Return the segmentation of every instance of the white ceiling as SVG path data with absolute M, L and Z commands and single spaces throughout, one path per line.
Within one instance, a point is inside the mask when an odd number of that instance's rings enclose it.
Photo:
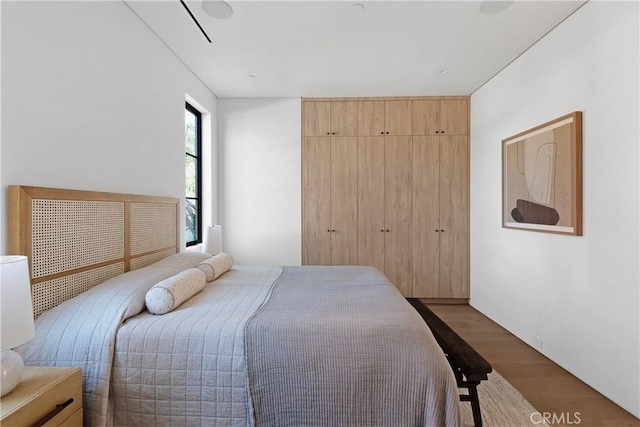
M 125 1 L 130 7 L 219 98 L 262 97 L 469 95 L 582 5 L 584 1 L 516 1 L 501 13 L 485 14 L 480 12 L 481 1 L 230 1 L 234 14 L 228 19 L 216 19 L 204 13 L 200 1 L 186 1 L 187 5 L 214 43 L 209 44 L 179 0 L 163 1 Z M 352 6 L 355 2 L 364 5 L 362 13 L 353 13 Z M 248 77 L 251 72 L 259 73 L 258 77 Z M 444 69 L 449 70 L 445 75 L 438 72 Z

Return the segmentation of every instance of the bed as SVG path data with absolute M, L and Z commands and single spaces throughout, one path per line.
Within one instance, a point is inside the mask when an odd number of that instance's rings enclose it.
M 203 263 L 210 255 L 178 251 L 178 199 L 12 186 L 9 193 L 9 250 L 29 256 L 36 316 L 36 337 L 17 349 L 28 365 L 79 366 L 83 369 L 84 425 L 146 426 L 151 425 L 182 426 L 459 426 L 459 400 L 455 377 L 426 324 L 382 273 L 372 267 L 262 266 L 235 266 L 168 314 L 154 315 L 145 309 L 145 295 L 154 284 Z

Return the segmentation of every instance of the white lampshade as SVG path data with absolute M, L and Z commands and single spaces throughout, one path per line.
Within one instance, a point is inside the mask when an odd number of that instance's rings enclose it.
M 0 396 L 4 396 L 11 392 L 21 380 L 24 364 L 22 357 L 11 349 L 30 340 L 35 334 L 31 290 L 27 257 L 23 256 L 0 256 L 0 344 L 1 348 L 0 357 Z
M 13 348 L 30 340 L 35 334 L 32 299 L 27 256 L 0 256 L 0 321 L 1 333 L 0 338 L 2 351 Z
M 221 225 L 214 225 L 207 228 L 204 237 L 203 248 L 203 252 L 208 254 L 215 255 L 222 253 L 222 248 Z

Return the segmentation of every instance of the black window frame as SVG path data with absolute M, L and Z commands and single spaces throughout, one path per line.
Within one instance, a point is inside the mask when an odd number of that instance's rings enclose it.
M 187 102 L 185 102 L 185 109 L 194 115 L 196 119 L 195 134 L 195 151 L 197 156 L 187 152 L 185 147 L 185 155 L 195 159 L 196 167 L 196 193 L 195 197 L 187 197 L 185 192 L 185 222 L 186 220 L 187 201 L 192 200 L 196 201 L 196 231 L 197 235 L 195 240 L 185 242 L 187 247 L 202 243 L 202 173 L 201 149 L 202 147 L 202 113 Z

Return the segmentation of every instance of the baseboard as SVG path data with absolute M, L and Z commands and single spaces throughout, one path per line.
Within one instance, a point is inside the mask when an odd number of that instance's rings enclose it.
M 419 298 L 423 303 L 428 304 L 439 304 L 460 305 L 469 305 L 469 298 Z

